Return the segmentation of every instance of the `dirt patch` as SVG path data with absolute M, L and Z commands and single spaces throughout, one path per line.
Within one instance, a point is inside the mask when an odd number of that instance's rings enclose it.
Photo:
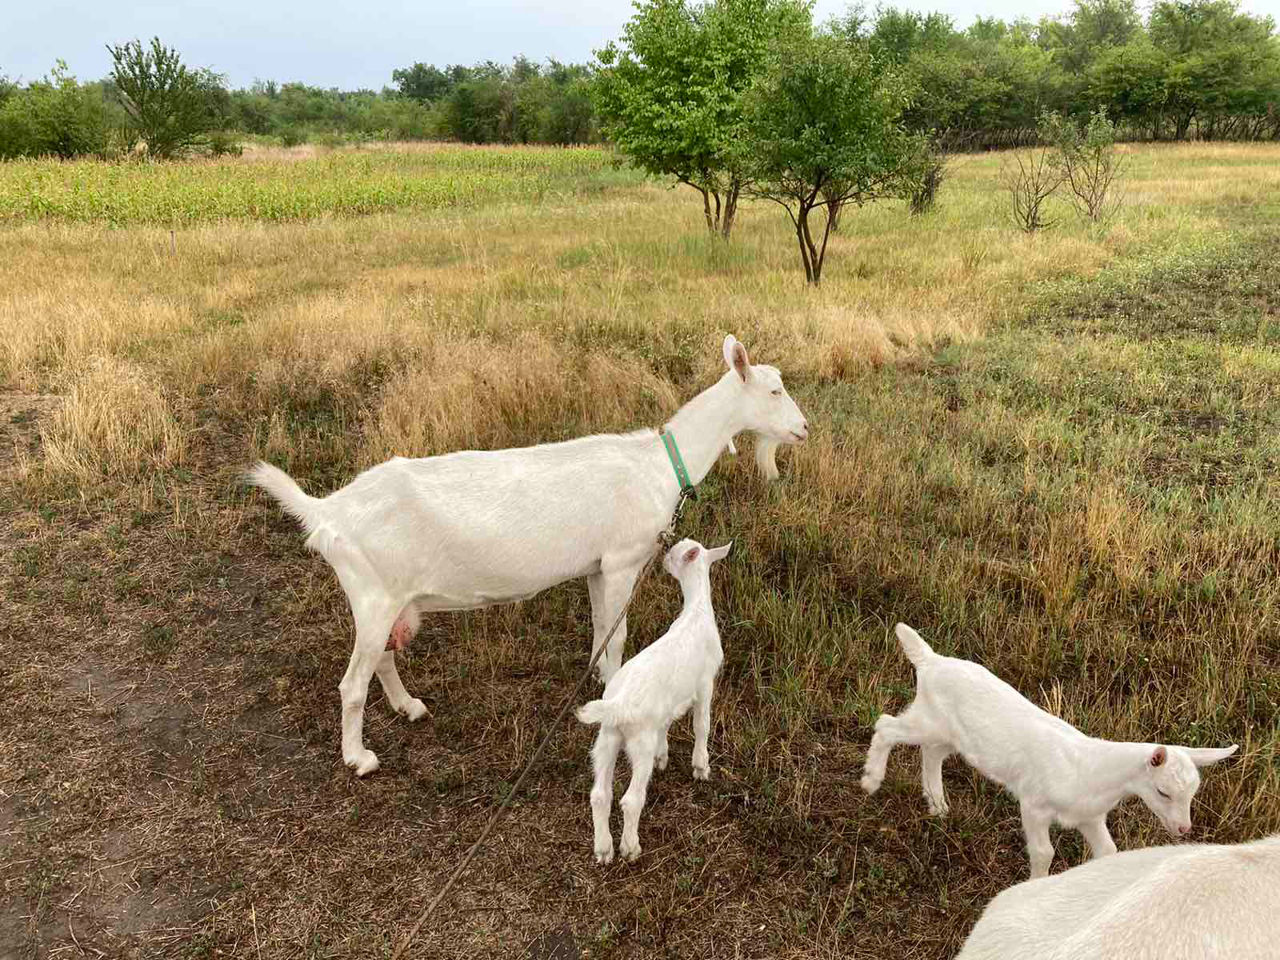
M 0 472 L 9 467 L 18 459 L 19 455 L 34 456 L 40 448 L 40 423 L 53 413 L 62 400 L 58 395 L 0 392 Z

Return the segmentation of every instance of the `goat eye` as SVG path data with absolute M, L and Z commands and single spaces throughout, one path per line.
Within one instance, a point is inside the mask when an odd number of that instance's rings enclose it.
M 1169 794 L 1162 790 L 1157 787 L 1157 792 L 1159 796 L 1167 800 L 1171 799 Z
M 781 397 L 784 392 L 780 389 L 776 389 L 772 391 L 771 390 L 771 394 L 776 397 Z

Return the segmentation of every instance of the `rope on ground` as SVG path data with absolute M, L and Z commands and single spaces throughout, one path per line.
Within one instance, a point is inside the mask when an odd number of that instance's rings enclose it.
M 595 651 L 588 665 L 552 722 L 537 749 L 527 763 L 512 787 L 501 800 L 481 833 L 435 897 L 430 901 L 409 932 L 392 953 L 392 960 L 398 960 L 413 941 L 426 920 L 432 915 L 456 881 L 464 872 L 493 829 L 526 778 L 543 754 L 560 722 L 573 704 L 627 613 L 640 584 L 658 557 L 674 543 L 676 526 L 686 502 L 694 494 L 691 486 L 682 490 L 670 522 L 657 541 L 659 549 L 649 557 L 635 580 L 631 593 L 603 641 Z

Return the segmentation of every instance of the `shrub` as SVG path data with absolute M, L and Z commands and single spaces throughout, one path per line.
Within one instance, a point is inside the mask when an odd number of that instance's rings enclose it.
M 939 150 L 931 148 L 926 151 L 918 179 L 914 182 L 908 199 L 911 216 L 921 215 L 933 209 L 938 191 L 948 175 L 948 157 Z
M 1042 139 L 1054 145 L 1057 150 L 1056 163 L 1062 180 L 1068 185 L 1072 206 L 1082 218 L 1096 223 L 1106 220 L 1115 214 L 1123 201 L 1116 182 L 1123 172 L 1124 160 L 1115 151 L 1116 127 L 1108 117 L 1105 108 L 1101 106 L 1091 114 L 1083 130 L 1072 121 L 1055 114 L 1046 114 L 1041 118 L 1039 130 Z
M 1054 194 L 1063 181 L 1063 175 L 1051 148 L 1042 145 L 1031 150 L 1014 152 L 1012 162 L 1007 161 L 1002 165 L 1000 179 L 1011 200 L 1011 215 L 1016 225 L 1025 232 L 1032 233 L 1054 225 L 1044 216 L 1045 202 Z
M 242 155 L 243 149 L 238 137 L 230 131 L 214 131 L 207 135 L 207 151 L 210 156 L 215 157 L 227 155 L 236 156 Z
M 15 90 L 0 105 L 0 158 L 23 156 L 56 156 L 66 159 L 83 155 L 103 155 L 107 154 L 110 126 L 100 87 L 79 84 L 67 71 L 66 64 L 59 59 L 47 78 L 30 84 L 25 90 Z

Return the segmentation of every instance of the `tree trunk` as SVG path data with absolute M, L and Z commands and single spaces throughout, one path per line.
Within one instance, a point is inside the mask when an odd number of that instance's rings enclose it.
M 806 275 L 806 281 L 809 285 L 814 283 L 813 272 L 805 239 L 807 211 L 803 206 L 796 221 L 796 230 L 802 261 Z
M 710 203 L 710 192 L 706 189 L 702 187 L 697 187 L 703 196 L 704 206 L 704 215 L 709 232 L 713 234 L 716 232 L 716 223 L 713 219 Z M 717 196 L 717 209 L 719 205 L 719 201 Z
M 841 218 L 844 208 L 847 201 L 838 201 L 828 205 L 828 232 L 838 232 Z
M 833 218 L 829 210 L 826 220 L 822 244 L 817 257 L 814 284 L 819 283 L 823 266 L 825 261 L 825 255 L 829 238 L 833 228 Z
M 729 239 L 736 216 L 736 211 L 741 185 L 736 181 L 732 181 L 726 196 L 725 205 L 721 223 L 721 237 L 726 243 Z
M 816 285 L 820 282 L 821 264 L 818 250 L 813 240 L 809 227 L 809 215 L 813 208 L 812 200 L 801 203 L 797 223 L 797 229 L 802 255 L 805 265 L 807 282 L 812 285 Z

